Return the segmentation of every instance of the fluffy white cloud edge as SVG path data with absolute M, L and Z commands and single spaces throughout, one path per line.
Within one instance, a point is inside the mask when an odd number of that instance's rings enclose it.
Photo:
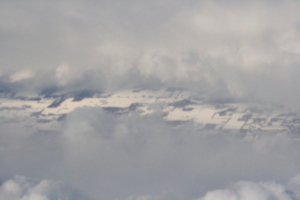
M 253 182 L 242 181 L 231 185 L 227 188 L 208 192 L 205 196 L 197 200 L 256 200 L 274 200 L 272 199 L 281 200 L 295 200 L 300 198 L 300 184 L 299 180 L 300 176 L 298 175 L 291 180 L 292 187 L 282 185 L 278 183 L 272 182 L 261 182 L 257 183 Z
M 16 175 L 15 177 L 11 179 L 6 181 L 1 185 L 0 190 L 0 200 L 46 200 L 55 199 L 60 200 L 69 199 L 69 193 L 66 188 L 64 184 L 61 182 L 49 180 L 37 180 L 25 177 L 25 176 Z
M 291 178 L 287 185 L 283 185 L 275 182 L 260 182 L 240 181 L 233 184 L 228 185 L 228 187 L 207 192 L 205 196 L 197 199 L 192 200 L 296 200 L 300 199 L 300 174 L 292 178 Z M 165 199 L 169 200 L 170 198 L 163 195 L 159 196 L 144 195 L 140 196 L 131 196 L 126 198 L 125 200 L 165 200 Z
M 242 181 L 229 185 L 227 188 L 210 191 L 206 193 L 206 195 L 195 200 L 268 200 L 296 200 L 300 199 L 300 174 L 290 179 L 289 184 L 284 185 L 274 182 L 257 182 Z M 49 180 L 37 180 L 23 176 L 17 175 L 15 177 L 4 182 L 0 187 L 0 200 L 64 200 L 71 199 L 70 193 L 66 186 L 62 182 Z M 169 200 L 170 198 L 166 193 L 161 195 L 132 195 L 125 198 L 124 200 Z

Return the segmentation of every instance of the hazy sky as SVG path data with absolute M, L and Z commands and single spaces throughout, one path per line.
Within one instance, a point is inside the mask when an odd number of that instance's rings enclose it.
M 54 1 L 4 1 L 0 1 L 0 86 L 24 95 L 38 93 L 47 87 L 58 86 L 67 92 L 88 89 L 105 91 L 140 86 L 148 88 L 156 88 L 162 86 L 179 86 L 216 96 L 242 97 L 251 100 L 283 104 L 289 107 L 299 107 L 300 93 L 299 87 L 300 81 L 300 2 L 291 0 L 257 1 L 244 0 L 214 1 L 179 0 L 125 1 L 118 0 Z M 191 124 L 175 130 L 162 123 L 155 115 L 147 119 L 135 116 L 120 118 L 104 114 L 102 110 L 83 108 L 69 114 L 63 129 L 54 134 L 31 133 L 17 126 L 2 123 L 0 131 L 0 200 L 97 199 L 110 200 L 212 200 L 216 199 L 233 200 L 300 200 L 300 169 L 299 144 L 287 136 L 263 136 L 254 141 L 246 141 L 240 137 L 196 132 Z

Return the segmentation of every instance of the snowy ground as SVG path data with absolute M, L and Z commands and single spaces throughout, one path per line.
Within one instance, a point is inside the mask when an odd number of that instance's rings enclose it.
M 279 131 L 293 129 L 300 127 L 300 115 L 287 109 L 267 106 L 242 103 L 208 103 L 208 101 L 200 100 L 191 97 L 188 91 L 182 90 L 167 89 L 158 91 L 140 90 L 133 89 L 133 90 L 116 91 L 112 93 L 99 95 L 95 95 L 95 97 L 84 98 L 79 101 L 74 101 L 74 98 L 42 98 L 35 100 L 29 100 L 0 98 L 0 123 L 22 123 L 27 129 L 50 130 L 54 130 L 59 127 L 60 122 L 64 116 L 73 111 L 77 108 L 86 106 L 93 107 L 101 107 L 107 111 L 122 114 L 128 114 L 136 112 L 143 116 L 153 113 L 155 109 L 159 108 L 162 113 L 162 120 L 172 122 L 193 122 L 201 128 L 212 130 L 216 129 L 221 130 L 242 130 L 247 132 L 256 130 L 261 131 Z

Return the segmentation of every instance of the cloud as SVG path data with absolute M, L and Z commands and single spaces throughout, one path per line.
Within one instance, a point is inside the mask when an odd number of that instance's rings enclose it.
M 157 1 L 145 2 L 131 1 L 126 3 L 119 1 L 103 1 L 99 2 L 91 0 L 83 2 L 76 1 L 69 4 L 65 2 L 42 2 L 30 1 L 25 4 L 21 2 L 1 2 L 1 40 L 5 42 L 1 46 L 1 71 L 5 73 L 10 70 L 18 71 L 23 70 L 35 71 L 39 77 L 24 84 L 22 89 L 41 90 L 46 87 L 56 85 L 62 85 L 67 88 L 77 84 L 83 85 L 88 89 L 97 85 L 103 90 L 140 85 L 150 87 L 159 83 L 171 86 L 183 86 L 195 89 L 204 88 L 209 93 L 216 95 L 227 95 L 296 106 L 300 96 L 297 89 L 299 72 L 298 68 L 299 62 L 299 2 L 287 0 L 275 1 L 230 1 L 226 3 L 219 1 Z M 58 71 L 60 64 L 65 62 L 68 66 L 68 73 L 61 78 L 57 79 Z M 94 80 L 102 81 L 82 82 L 86 73 L 91 73 Z
M 17 175 L 12 179 L 8 180 L 1 184 L 0 189 L 0 199 L 3 200 L 39 200 L 62 199 L 79 199 L 72 194 L 71 190 L 67 189 L 64 183 L 47 180 L 42 180 L 40 181 L 22 176 Z
M 68 76 L 70 72 L 70 70 L 67 64 L 62 64 L 58 66 L 55 70 L 55 76 L 58 80 L 58 84 L 61 85 L 65 85 L 68 80 Z
M 294 180 L 299 178 L 299 175 L 290 180 L 290 183 L 287 185 L 292 185 L 292 187 L 286 186 L 273 182 L 258 183 L 250 182 L 238 182 L 231 185 L 226 189 L 212 191 L 208 193 L 203 197 L 198 200 L 213 200 L 217 199 L 224 200 L 245 200 L 249 199 L 258 200 L 269 200 L 273 199 L 284 200 L 295 200 L 300 198 L 299 193 L 299 182 Z
M 289 181 L 288 186 L 289 190 L 293 191 L 294 195 L 299 199 L 300 199 L 300 189 L 299 191 L 300 185 L 300 175 L 298 175 L 294 177 Z
M 28 177 L 38 177 L 42 179 L 51 179 L 60 180 L 73 188 L 79 189 L 81 193 L 93 199 L 107 199 L 146 198 L 161 199 L 166 200 L 173 199 L 195 199 L 205 195 L 206 191 L 212 191 L 230 184 L 241 181 L 258 182 L 256 183 L 273 181 L 283 185 L 292 177 L 299 173 L 300 160 L 298 155 L 299 149 L 298 141 L 288 133 L 270 133 L 251 138 L 247 137 L 241 133 L 227 134 L 218 131 L 214 132 L 199 131 L 192 123 L 174 129 L 162 121 L 159 112 L 145 118 L 137 115 L 125 116 L 116 116 L 105 112 L 100 109 L 85 107 L 74 111 L 67 116 L 64 127 L 61 131 L 49 133 L 39 132 L 35 133 L 27 132 L 20 127 L 7 124 L 2 126 L 0 146 L 1 179 L 6 180 L 18 173 Z M 290 187 L 297 191 L 297 178 Z
M 34 75 L 34 73 L 29 71 L 21 71 L 17 72 L 11 75 L 13 76 L 10 77 L 10 81 L 12 82 L 16 82 L 32 78 Z
M 299 107 L 299 20 L 299 2 L 289 0 L 267 1 L 246 1 L 232 0 L 225 3 L 221 1 L 168 0 L 162 1 L 91 1 L 31 2 L 1 1 L 0 6 L 0 75 L 0 85 L 3 90 L 26 95 L 43 91 L 55 90 L 62 94 L 74 94 L 84 91 L 106 91 L 138 86 L 155 89 L 164 86 L 178 86 L 215 96 L 241 97 L 250 100 L 270 103 L 282 103 L 294 109 Z M 37 177 L 41 180 L 62 180 L 66 185 L 77 188 L 89 197 L 100 199 L 173 199 L 183 199 L 212 198 L 219 195 L 235 199 L 242 195 L 260 195 L 252 198 L 293 198 L 286 190 L 294 191 L 295 197 L 299 198 L 298 179 L 300 160 L 298 142 L 288 133 L 260 135 L 248 141 L 242 133 L 231 135 L 218 132 L 199 131 L 192 123 L 173 129 L 161 121 L 161 112 L 145 118 L 136 115 L 116 117 L 97 109 L 87 107 L 76 110 L 68 116 L 63 129 L 52 133 L 39 132 L 33 133 L 22 128 L 22 122 L 14 124 L 1 124 L 0 137 L 0 179 L 5 180 L 1 188 L 10 183 L 17 199 L 31 194 L 41 182 L 25 178 L 11 178 L 18 174 L 28 177 Z M 56 186 L 46 181 L 48 190 L 36 193 L 47 199 Z M 22 184 L 30 184 L 26 190 Z
M 206 195 L 200 198 L 197 198 L 197 200 L 250 200 L 248 199 L 255 200 L 271 200 L 275 199 L 280 200 L 296 200 L 300 198 L 299 193 L 300 189 L 299 188 L 299 181 L 295 181 L 295 179 L 299 179 L 299 175 L 289 180 L 289 182 L 287 186 L 274 182 L 257 182 L 241 181 L 231 184 L 226 188 L 207 192 Z M 158 196 L 144 195 L 143 196 L 133 197 L 129 197 L 124 200 L 161 200 L 166 199 L 162 196 Z M 289 186 L 292 185 L 292 187 Z
M 161 196 L 162 199 L 182 199 L 195 198 L 212 188 L 240 180 L 259 181 L 268 181 L 272 180 L 280 182 L 285 181 L 299 172 L 296 166 L 300 162 L 297 152 L 297 142 L 282 135 L 266 135 L 256 139 L 248 141 L 242 135 L 238 134 L 231 136 L 217 132 L 196 131 L 194 126 L 190 124 L 178 129 L 172 129 L 154 116 L 146 119 L 135 116 L 118 118 L 93 109 L 86 108 L 77 110 L 68 117 L 67 124 L 64 134 L 67 150 L 67 161 L 66 166 L 73 166 L 73 172 L 86 184 L 91 181 L 99 183 L 106 179 L 106 183 L 102 185 L 103 189 L 109 195 L 113 193 L 128 197 L 132 194 L 147 195 L 154 197 Z M 94 185 L 89 185 L 89 190 L 93 190 Z M 116 198 L 111 195 L 103 198 Z

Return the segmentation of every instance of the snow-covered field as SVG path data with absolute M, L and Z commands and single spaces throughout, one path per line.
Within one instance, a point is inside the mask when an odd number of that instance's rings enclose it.
M 65 98 L 55 97 L 49 98 L 41 97 L 35 100 L 15 98 L 0 98 L 0 119 L 1 123 L 21 123 L 29 129 L 48 130 L 52 130 L 57 128 L 64 116 L 78 108 L 87 106 L 92 107 L 100 107 L 109 112 L 128 115 L 135 112 L 142 116 L 146 116 L 154 112 L 161 112 L 162 120 L 172 122 L 192 122 L 199 125 L 198 127 L 212 130 L 216 129 L 221 130 L 225 130 L 262 131 L 279 131 L 293 129 L 300 127 L 300 117 L 298 113 L 292 112 L 286 109 L 273 106 L 256 105 L 244 103 L 216 103 L 212 101 L 192 98 L 189 92 L 185 90 L 167 89 L 156 91 L 131 89 L 133 90 L 116 91 L 108 94 L 95 95 L 95 97 L 84 98 L 77 101 L 73 98 Z

